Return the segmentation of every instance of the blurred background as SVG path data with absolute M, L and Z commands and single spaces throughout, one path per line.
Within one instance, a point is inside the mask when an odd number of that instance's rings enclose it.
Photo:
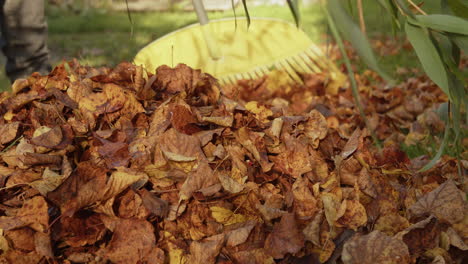
M 83 64 L 94 66 L 107 66 L 111 67 L 123 61 L 131 61 L 138 50 L 154 40 L 170 32 L 190 24 L 197 22 L 196 14 L 192 11 L 191 0 L 128 0 L 128 10 L 126 0 L 45 0 L 47 4 L 46 11 L 49 27 L 49 47 L 51 51 L 52 63 L 56 65 L 62 61 L 76 58 Z M 322 43 L 328 43 L 326 22 L 318 0 L 301 0 L 301 28 L 315 41 Z M 285 0 L 247 0 L 250 16 L 255 17 L 269 17 L 283 19 L 295 23 Z M 364 0 L 363 4 L 368 33 L 369 37 L 391 35 L 391 29 L 389 21 L 381 19 L 383 11 L 375 0 Z M 205 0 L 205 6 L 210 12 L 208 16 L 212 19 L 234 16 L 231 0 Z M 9 82 L 4 73 L 4 58 L 1 54 L 0 90 L 9 89 Z M 241 0 L 234 0 L 236 16 L 244 16 L 244 10 Z M 395 57 L 389 58 L 381 57 L 382 60 L 398 60 L 402 57 L 408 63 L 408 54 L 400 53 Z M 356 15 L 355 0 L 343 0 L 349 2 L 348 6 Z M 394 61 L 390 61 L 389 65 L 394 65 Z

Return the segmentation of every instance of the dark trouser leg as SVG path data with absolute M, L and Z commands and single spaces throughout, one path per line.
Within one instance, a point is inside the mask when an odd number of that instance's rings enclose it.
M 49 54 L 47 46 L 47 24 L 44 13 L 44 0 L 0 0 L 1 8 L 0 19 L 2 34 L 1 44 L 3 52 L 7 58 L 6 73 L 12 82 L 17 79 L 26 77 L 36 71 L 42 74 L 48 74 L 51 69 L 49 62 Z

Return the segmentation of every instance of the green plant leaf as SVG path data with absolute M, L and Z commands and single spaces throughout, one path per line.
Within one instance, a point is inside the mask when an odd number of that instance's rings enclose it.
M 417 171 L 419 172 L 423 172 L 428 170 L 432 168 L 437 162 L 441 157 L 444 151 L 449 137 L 450 131 L 450 127 L 448 122 L 446 122 L 445 127 L 444 136 L 441 144 L 438 151 L 431 161 L 428 162 L 424 167 Z
M 235 8 L 235 4 L 234 0 L 231 0 L 231 4 L 234 15 L 235 21 L 235 29 L 237 29 L 237 16 Z
M 450 37 L 457 46 L 466 54 L 468 54 L 468 36 L 460 35 L 451 34 Z
M 248 9 L 247 5 L 246 0 L 242 0 L 242 2 L 244 9 L 247 20 L 247 25 L 249 28 L 251 21 L 251 20 Z
M 298 1 L 296 0 L 287 0 L 287 3 L 290 9 L 291 13 L 292 13 L 297 27 L 299 27 L 300 23 L 300 14 L 298 5 Z
M 429 36 L 427 29 L 424 29 L 406 22 L 405 26 L 405 30 L 408 38 L 414 49 L 421 63 L 424 70 L 431 80 L 439 86 L 446 94 L 450 96 L 449 89 L 449 83 L 446 69 L 440 56 L 437 50 Z
M 468 2 L 466 2 L 466 0 L 463 2 L 460 0 L 445 0 L 448 4 L 453 13 L 457 15 L 458 16 L 463 17 L 468 19 Z
M 392 26 L 395 26 L 399 28 L 401 27 L 400 21 L 398 19 L 398 11 L 394 4 L 391 0 L 378 0 L 379 4 L 389 13 L 391 14 L 391 18 Z
M 464 35 L 468 35 L 468 21 L 464 19 L 455 16 L 440 14 L 435 14 L 431 15 L 417 15 L 416 20 L 426 27 L 441 31 L 449 32 Z
M 392 82 L 392 78 L 383 71 L 379 66 L 375 57 L 372 49 L 365 35 L 361 31 L 359 27 L 352 19 L 342 6 L 340 0 L 329 0 L 327 4 L 327 9 L 338 29 L 344 37 L 346 39 L 351 42 L 351 43 L 356 50 L 359 55 L 364 61 L 367 65 L 381 76 L 387 81 Z

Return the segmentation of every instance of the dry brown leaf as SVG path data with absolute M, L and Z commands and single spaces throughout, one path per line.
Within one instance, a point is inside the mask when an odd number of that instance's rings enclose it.
M 16 138 L 17 132 L 19 128 L 20 122 L 11 122 L 13 123 L 4 124 L 0 124 L 0 135 L 2 135 L 0 138 L 0 145 L 4 145 L 4 144 L 8 143 Z
M 141 194 L 143 205 L 153 214 L 160 217 L 164 218 L 168 215 L 169 207 L 168 202 L 162 199 L 161 199 L 154 194 L 144 189 L 143 188 L 140 192 Z
M 391 214 L 382 216 L 378 218 L 376 223 L 375 224 L 375 230 L 378 230 L 390 236 L 392 236 L 401 231 L 409 227 L 409 222 L 407 219 L 400 215 L 395 213 L 396 214 Z
M 128 166 L 129 160 L 130 162 L 130 157 L 128 148 L 128 144 L 121 142 L 111 142 L 102 140 L 106 143 L 99 147 L 97 151 L 104 161 L 108 169 L 112 169 L 117 167 Z
M 420 198 L 418 201 L 409 208 L 409 212 L 414 216 L 422 216 L 426 214 L 434 214 L 438 218 L 453 224 L 462 220 L 467 211 L 467 204 L 464 196 L 452 180 L 448 180 L 434 190 Z
M 47 257 L 53 257 L 54 255 L 52 249 L 50 234 L 40 232 L 36 232 L 34 235 L 35 250 L 39 255 Z
M 266 149 L 265 148 L 265 144 L 264 139 L 262 134 L 250 131 L 247 127 L 243 127 L 237 131 L 235 135 L 239 143 L 252 154 L 255 160 L 259 163 L 261 167 L 263 172 L 268 172 L 272 168 L 274 164 L 269 162 Z
M 31 199 L 26 201 L 25 202 L 22 208 L 19 209 L 16 216 L 0 216 L 0 228 L 5 230 L 9 230 L 27 226 L 31 227 L 34 230 L 40 232 L 44 232 L 49 225 L 49 215 L 47 202 L 45 200 L 42 196 L 36 196 Z
M 206 264 L 215 263 L 215 260 L 220 251 L 225 240 L 225 234 L 219 234 L 207 238 L 201 241 L 193 241 L 190 245 L 190 254 L 188 258 L 188 263 L 201 264 Z
M 326 137 L 328 130 L 328 126 L 327 122 L 325 118 L 321 113 L 314 109 L 308 115 L 308 119 L 304 126 L 305 135 L 310 139 L 313 147 L 315 150 L 318 146 L 320 141 Z
M 60 126 L 55 126 L 52 128 L 50 128 L 46 126 L 42 126 L 35 130 L 33 137 L 31 140 L 31 143 L 48 148 L 54 148 L 57 146 L 62 142 L 63 138 L 62 130 Z
M 308 186 L 308 180 L 302 177 L 298 177 L 294 183 L 292 187 L 292 191 L 294 198 L 294 204 L 295 212 L 299 219 L 306 220 L 312 218 L 316 213 L 319 210 L 317 202 L 311 191 Z
M 310 161 L 310 157 L 307 146 L 289 136 L 285 136 L 287 144 L 287 149 L 276 156 L 271 156 L 270 158 L 274 163 L 276 169 L 283 173 L 288 174 L 294 177 L 298 177 L 305 173 L 309 172 L 313 170 L 313 168 Z
M 274 264 L 275 262 L 273 258 L 267 254 L 263 248 L 258 248 L 252 250 L 235 252 L 233 255 L 234 259 L 239 263 L 252 264 Z
M 335 225 L 336 221 L 339 217 L 338 213 L 341 205 L 341 202 L 338 196 L 332 193 L 322 193 L 321 197 L 326 218 L 329 225 L 331 227 Z
M 85 216 L 81 215 L 73 217 L 62 217 L 60 220 L 60 227 L 59 231 L 57 235 L 67 245 L 74 247 L 79 247 L 87 245 L 93 245 L 97 241 L 101 240 L 107 231 L 99 215 L 95 214 L 89 216 Z
M 201 145 L 197 137 L 183 134 L 178 132 L 174 129 L 169 129 L 159 139 L 161 143 L 161 149 L 163 153 L 171 155 L 175 157 L 186 157 L 189 161 L 195 159 L 199 161 L 205 160 L 206 158 L 201 148 Z M 180 161 L 186 161 L 184 159 Z
M 47 168 L 43 171 L 42 178 L 42 179 L 35 181 L 31 182 L 30 185 L 37 190 L 44 196 L 45 196 L 50 192 L 55 190 L 68 176 L 66 175 L 61 175 L 58 173 L 48 168 Z
M 221 184 L 224 189 L 230 193 L 234 194 L 237 193 L 241 192 L 244 188 L 243 182 L 241 183 L 238 182 L 232 178 L 225 174 L 220 172 L 221 173 L 216 173 Z M 242 179 L 245 180 L 246 180 L 246 178 Z
M 145 219 L 149 216 L 149 211 L 143 206 L 143 202 L 141 197 L 135 192 L 131 189 L 127 190 L 121 197 L 116 204 L 120 205 L 118 206 L 118 216 L 122 218 L 126 218 Z M 115 216 L 113 208 L 114 206 L 115 198 L 111 198 L 103 205 L 104 207 L 101 213 L 105 214 L 108 216 Z M 93 210 L 96 211 L 97 208 Z
M 450 240 L 450 244 L 460 249 L 461 250 L 466 251 L 468 250 L 468 246 L 467 243 L 462 239 L 468 239 L 465 237 L 463 237 L 454 230 L 453 228 L 449 227 L 446 232 Z
M 190 199 L 192 195 L 195 191 L 199 191 L 200 189 L 209 187 L 219 183 L 218 177 L 214 173 L 207 162 L 201 162 L 195 170 L 189 173 L 187 178 L 181 188 L 179 194 L 180 200 L 186 200 Z
M 316 246 L 320 246 L 320 229 L 323 219 L 323 210 L 320 210 L 315 216 L 313 220 L 307 224 L 307 225 L 303 230 L 304 237 L 306 241 L 310 241 L 311 242 Z
M 232 247 L 237 246 L 245 242 L 248 238 L 250 234 L 250 233 L 257 223 L 254 221 L 246 221 L 246 222 L 242 224 L 242 226 L 227 232 L 226 237 L 226 244 L 228 247 Z
M 283 258 L 285 254 L 289 253 L 294 254 L 300 251 L 304 244 L 304 236 L 299 230 L 297 226 L 294 214 L 288 213 L 283 215 L 280 222 L 275 224 L 271 233 L 267 237 L 265 241 L 265 251 L 274 258 L 277 259 Z
M 403 241 L 390 237 L 379 231 L 374 231 L 369 234 L 361 236 L 354 237 L 343 245 L 342 259 L 345 264 L 372 264 L 377 263 L 388 264 L 399 263 L 403 264 L 408 263 L 412 263 L 407 247 Z
M 78 164 L 76 170 L 54 191 L 48 193 L 48 198 L 60 207 L 62 214 L 70 216 L 74 214 L 78 210 L 86 206 L 88 206 L 100 200 L 103 196 L 104 192 L 106 189 L 107 173 L 107 169 L 95 165 L 90 162 L 83 162 Z
M 6 240 L 4 241 L 7 243 L 6 246 L 8 248 L 10 247 L 17 250 L 29 252 L 35 250 L 35 241 L 30 238 L 34 237 L 35 232 L 31 229 L 27 227 L 16 229 L 5 231 L 5 238 L 1 237 Z M 10 246 L 8 246 L 8 242 L 10 242 Z
M 417 257 L 426 251 L 426 250 L 434 248 L 438 245 L 442 227 L 437 219 L 437 218 L 431 216 L 424 220 L 412 225 L 406 229 L 398 233 L 395 237 L 399 238 L 405 242 L 408 247 L 411 256 Z
M 341 217 L 336 220 L 336 225 L 340 227 L 344 227 L 352 229 L 356 231 L 359 227 L 364 226 L 367 222 L 367 216 L 365 207 L 357 200 L 347 200 L 342 201 L 346 204 L 346 209 L 344 213 Z
M 151 252 L 155 245 L 154 227 L 148 222 L 144 220 L 123 219 L 118 221 L 113 233 L 112 238 L 108 246 L 103 251 L 103 256 L 114 263 L 136 263 L 143 260 L 145 256 Z
M 340 155 L 344 159 L 346 159 L 356 151 L 360 143 L 361 130 L 358 127 L 353 133 L 344 147 Z
M 2 261 L 2 264 L 5 263 L 25 264 L 38 263 L 44 257 L 40 255 L 33 251 L 31 252 L 26 253 L 18 250 L 10 250 L 6 252 L 6 254 L 0 256 L 0 261 Z

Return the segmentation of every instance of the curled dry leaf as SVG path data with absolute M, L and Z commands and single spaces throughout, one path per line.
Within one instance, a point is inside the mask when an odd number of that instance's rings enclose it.
M 412 262 L 407 247 L 404 242 L 398 239 L 390 237 L 379 231 L 374 231 L 369 234 L 353 238 L 346 242 L 343 248 L 342 259 L 345 264 L 367 264 L 382 263 L 384 264 L 399 263 L 403 264 Z
M 29 184 L 43 195 L 46 196 L 49 192 L 53 191 L 67 178 L 66 175 L 61 175 L 58 173 L 48 168 L 47 168 L 43 171 L 42 178 L 42 179 L 35 181 L 34 181 Z

